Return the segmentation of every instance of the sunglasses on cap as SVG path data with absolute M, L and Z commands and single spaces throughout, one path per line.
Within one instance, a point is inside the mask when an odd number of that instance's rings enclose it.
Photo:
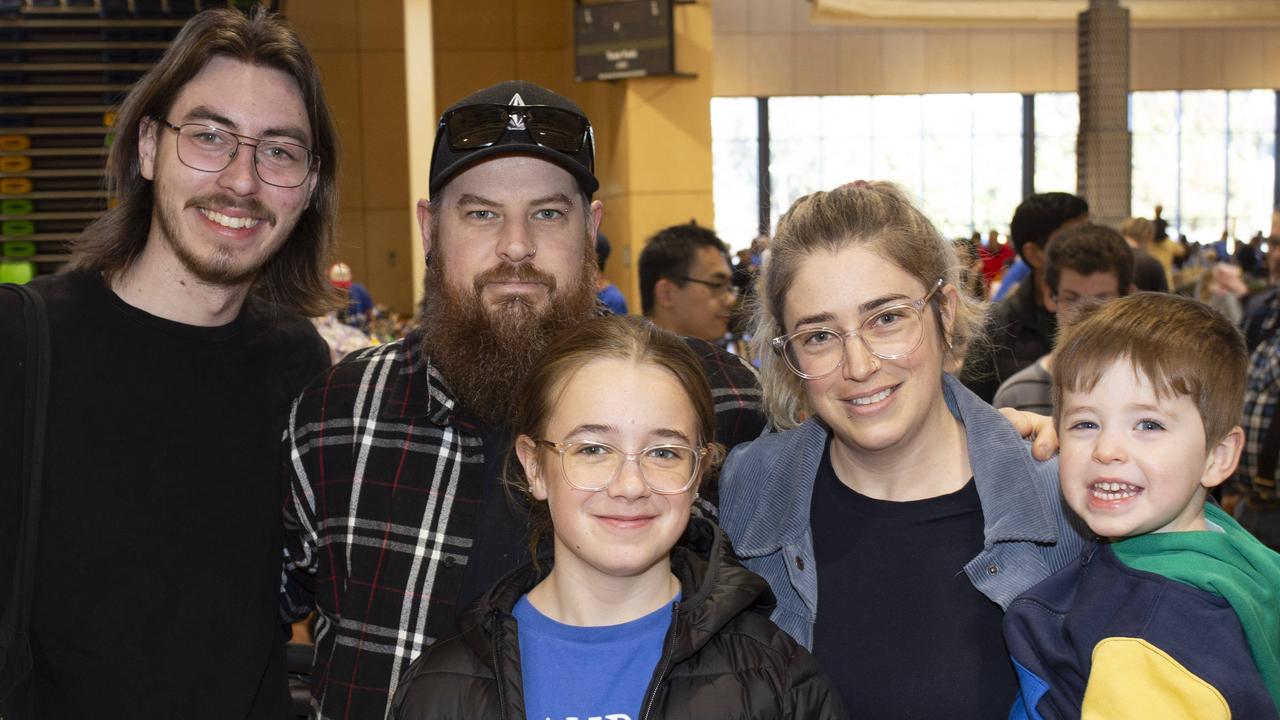
M 478 104 L 458 108 L 447 113 L 441 119 L 441 127 L 448 131 L 449 146 L 454 151 L 474 150 L 492 146 L 509 130 L 525 130 L 537 145 L 569 154 L 577 154 L 583 149 L 590 132 L 590 124 L 586 118 L 574 112 L 556 107 L 534 105 L 514 106 L 491 104 Z

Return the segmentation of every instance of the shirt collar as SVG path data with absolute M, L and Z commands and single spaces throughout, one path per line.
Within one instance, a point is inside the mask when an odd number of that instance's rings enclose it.
M 414 328 L 401 342 L 402 362 L 392 364 L 387 371 L 396 374 L 386 383 L 390 401 L 382 404 L 384 417 L 395 419 L 425 418 L 437 426 L 445 426 L 451 423 L 458 406 L 458 401 L 449 389 L 438 369 L 431 363 L 424 350 L 422 328 Z

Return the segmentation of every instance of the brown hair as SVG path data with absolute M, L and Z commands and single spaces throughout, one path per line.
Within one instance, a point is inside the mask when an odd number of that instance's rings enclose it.
M 538 358 L 519 391 L 512 428 L 513 437 L 542 438 L 564 388 L 577 371 L 593 361 L 607 359 L 627 360 L 637 364 L 650 364 L 671 372 L 687 394 L 698 422 L 697 444 L 707 446 L 709 450 L 700 468 L 701 480 L 718 466 L 724 455 L 723 447 L 714 442 L 715 414 L 710 387 L 701 363 L 685 342 L 674 334 L 640 317 L 611 315 L 588 320 L 557 336 Z M 530 553 L 536 560 L 538 543 L 552 526 L 546 503 L 531 497 L 527 475 L 513 452 L 506 458 L 507 487 L 529 502 L 531 520 Z M 551 451 L 539 446 L 538 452 L 547 453 Z
M 248 15 L 232 8 L 203 11 L 188 21 L 153 68 L 134 84 L 118 111 L 106 175 L 107 193 L 120 202 L 88 227 L 76 241 L 72 267 L 97 271 L 109 276 L 122 272 L 139 256 L 146 244 L 153 210 L 153 185 L 140 174 L 138 143 L 141 123 L 148 118 L 164 118 L 181 90 L 214 56 L 224 56 L 250 64 L 277 69 L 296 79 L 310 120 L 313 156 L 318 159 L 317 180 L 310 201 L 284 245 L 265 263 L 254 285 L 252 295 L 270 305 L 286 307 L 306 316 L 318 316 L 341 304 L 324 274 L 335 245 L 335 223 L 338 210 L 337 186 L 338 138 L 316 65 L 294 30 L 278 16 L 259 9 Z
M 767 411 L 774 425 L 783 429 L 799 425 L 802 416 L 811 414 L 801 381 L 771 349 L 771 339 L 786 333 L 784 309 L 786 296 L 804 259 L 819 251 L 836 252 L 850 246 L 869 245 L 929 289 L 940 278 L 959 290 L 951 336 L 944 339 L 944 365 L 961 357 L 969 343 L 980 334 L 986 305 L 964 292 L 964 267 L 952 246 L 900 188 L 891 183 L 858 181 L 827 191 L 821 191 L 799 198 L 780 219 L 770 246 L 771 255 L 764 272 L 760 297 L 755 310 L 754 350 L 761 362 L 761 379 Z M 939 310 L 945 296 L 937 292 L 931 302 Z M 939 321 L 939 334 L 945 333 Z
M 1192 299 L 1166 293 L 1142 292 L 1103 303 L 1083 302 L 1072 322 L 1061 330 L 1053 361 L 1051 394 L 1055 421 L 1061 422 L 1064 392 L 1089 392 L 1114 363 L 1125 362 L 1148 379 L 1160 398 L 1187 395 L 1195 401 L 1205 428 L 1206 442 L 1211 447 L 1240 423 L 1249 360 L 1243 337 L 1238 329 L 1217 311 Z
M 1070 269 L 1081 275 L 1109 272 L 1116 276 L 1119 295 L 1125 295 L 1133 281 L 1134 267 L 1134 254 L 1120 233 L 1108 227 L 1091 223 L 1086 223 L 1054 234 L 1046 247 L 1045 282 L 1056 297 L 1062 269 Z

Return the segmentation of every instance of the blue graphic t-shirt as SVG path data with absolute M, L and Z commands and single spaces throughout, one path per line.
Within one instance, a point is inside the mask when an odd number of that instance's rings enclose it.
M 660 659 L 665 636 L 672 620 L 672 605 L 668 604 L 645 616 L 623 624 L 599 627 L 581 627 L 562 624 L 542 614 L 523 596 L 513 610 L 518 627 L 526 716 L 529 720 L 634 720 L 638 717 L 643 697 Z

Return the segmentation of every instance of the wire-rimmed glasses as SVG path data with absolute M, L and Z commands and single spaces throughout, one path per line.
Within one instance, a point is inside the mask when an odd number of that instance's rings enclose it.
M 680 444 L 657 444 L 648 446 L 634 453 L 628 453 L 606 443 L 587 441 L 563 443 L 543 439 L 534 441 L 551 448 L 559 454 L 563 476 L 570 485 L 580 490 L 595 492 L 603 490 L 616 480 L 626 462 L 633 461 L 637 463 L 646 486 L 654 493 L 668 495 L 680 494 L 689 490 L 696 482 L 701 462 L 707 451 L 706 447 L 696 448 Z
M 924 297 L 907 303 L 897 304 L 880 309 L 863 321 L 856 330 L 845 332 L 826 327 L 810 327 L 772 339 L 771 344 L 775 351 L 779 352 L 790 369 L 804 379 L 818 379 L 836 371 L 844 363 L 848 338 L 856 337 L 873 356 L 890 361 L 915 352 L 922 342 L 924 325 L 922 311 L 930 299 L 946 282 L 940 277 Z
M 157 120 L 175 133 L 178 159 L 186 166 L 202 172 L 220 172 L 228 167 L 238 155 L 241 146 L 253 147 L 253 164 L 257 175 L 263 182 L 278 187 L 289 188 L 301 186 L 320 163 L 309 148 L 295 143 L 255 138 L 201 123 L 187 123 L 176 125 L 164 119 Z

